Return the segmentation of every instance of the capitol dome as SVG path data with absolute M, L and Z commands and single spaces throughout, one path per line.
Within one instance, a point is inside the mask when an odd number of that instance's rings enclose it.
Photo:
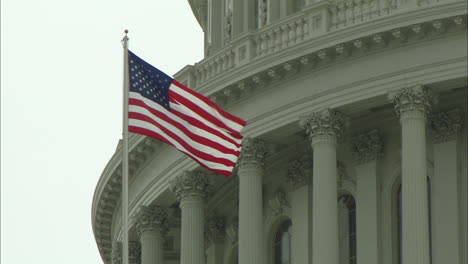
M 245 120 L 243 149 L 235 170 L 229 177 L 213 174 L 170 146 L 148 137 L 132 134 L 130 138 L 129 215 L 130 263 L 155 264 L 460 264 L 468 262 L 467 97 L 467 1 L 463 0 L 289 0 L 188 0 L 194 15 L 203 29 L 205 38 L 205 58 L 180 70 L 173 78 L 208 97 L 225 110 Z M 92 208 L 92 221 L 95 238 L 104 263 L 121 263 L 121 178 L 122 150 L 120 144 L 102 173 L 95 191 Z

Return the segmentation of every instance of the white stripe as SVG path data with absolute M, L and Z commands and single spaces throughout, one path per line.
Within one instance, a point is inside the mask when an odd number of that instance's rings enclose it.
M 203 101 L 175 85 L 173 84 L 172 83 L 169 89 L 174 92 L 194 103 L 209 113 L 214 117 L 224 123 L 229 127 L 234 130 L 240 133 L 242 130 L 244 126 L 241 125 L 221 115 L 218 111 L 207 104 Z
M 240 147 L 238 147 L 232 143 L 226 140 L 193 125 L 181 118 L 173 114 L 165 108 L 149 99 L 145 98 L 141 94 L 134 92 L 130 92 L 130 98 L 140 100 L 152 108 L 164 114 L 185 127 L 199 135 L 225 146 L 236 151 L 240 151 Z M 179 112 L 181 112 L 196 119 L 197 119 L 206 125 L 219 132 L 238 144 L 241 144 L 242 140 L 233 137 L 228 133 L 224 130 L 216 126 L 211 125 L 206 120 L 199 116 L 189 109 L 187 107 L 171 103 L 170 102 L 170 107 Z
M 145 108 L 139 106 L 131 105 L 129 107 L 129 112 L 134 112 L 139 113 L 146 116 L 155 121 L 163 127 L 167 129 L 179 137 L 184 142 L 185 142 L 192 147 L 197 150 L 211 155 L 217 157 L 224 158 L 231 161 L 235 163 L 237 159 L 237 156 L 232 154 L 227 154 L 217 149 L 194 140 L 189 137 L 184 133 L 176 127 L 170 123 L 158 118 Z M 152 124 L 151 125 L 159 130 L 160 129 Z
M 242 139 L 235 138 L 231 135 L 224 129 L 217 126 L 206 119 L 202 116 L 195 112 L 185 105 L 181 104 L 173 103 L 171 101 L 170 105 L 171 109 L 175 110 L 200 121 L 206 125 L 220 132 L 224 135 L 228 137 L 232 140 L 238 144 L 242 144 Z M 233 147 L 237 148 L 234 144 Z
M 147 122 L 135 119 L 129 119 L 129 125 L 132 126 L 143 128 L 154 132 L 160 135 L 166 139 L 175 147 L 179 150 L 186 153 L 190 153 L 192 157 L 193 157 L 201 163 L 208 167 L 212 169 L 222 170 L 225 171 L 232 172 L 233 168 L 233 166 L 226 166 L 222 164 L 210 161 L 205 160 L 201 158 L 200 158 L 184 148 L 184 147 L 175 140 L 168 136 L 162 131 L 158 128 L 152 124 L 148 123 Z

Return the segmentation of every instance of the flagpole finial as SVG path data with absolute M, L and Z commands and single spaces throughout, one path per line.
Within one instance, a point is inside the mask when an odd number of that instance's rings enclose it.
M 122 43 L 124 46 L 125 48 L 127 45 L 127 43 L 129 39 L 127 33 L 128 35 L 129 30 L 128 32 L 128 29 L 125 29 L 124 31 L 125 35 L 123 39 L 122 38 Z

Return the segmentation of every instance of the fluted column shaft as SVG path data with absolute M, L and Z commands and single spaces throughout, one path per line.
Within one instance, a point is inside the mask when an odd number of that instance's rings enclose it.
M 426 153 L 426 143 L 425 116 L 420 113 L 412 112 L 405 113 L 401 115 L 402 137 L 402 204 L 403 264 L 420 264 L 429 263 L 429 238 L 427 188 Z
M 207 175 L 200 172 L 191 172 L 187 171 L 175 179 L 171 184 L 171 190 L 175 193 L 177 198 L 180 200 L 181 216 L 181 264 L 205 264 L 205 255 L 204 220 L 204 214 L 203 203 L 208 191 L 209 181 Z
M 139 234 L 141 247 L 141 264 L 163 264 L 164 260 L 163 242 L 163 232 L 165 233 L 168 227 L 166 222 L 167 218 L 167 214 L 164 209 L 158 206 L 141 206 L 137 212 L 135 218 L 135 226 Z
M 238 172 L 239 180 L 239 241 L 238 245 L 239 257 L 239 264 L 263 264 L 263 212 L 262 189 L 262 178 L 264 173 L 263 160 L 267 151 L 263 141 L 246 139 L 243 144 L 243 150 L 239 162 L 239 168 Z
M 205 259 L 204 254 L 204 221 L 203 200 L 201 196 L 193 195 L 182 197 L 180 202 L 180 206 L 182 214 L 181 225 L 181 264 L 203 264 Z
M 141 261 L 142 264 L 162 264 L 164 260 L 163 251 L 163 238 L 161 235 L 159 230 L 153 230 L 145 230 L 141 232 L 140 236 L 141 250 L 142 250 Z
M 341 113 L 333 110 L 327 109 L 323 111 L 314 113 L 307 117 L 301 120 L 301 124 L 309 135 L 313 151 L 313 199 L 312 204 L 313 208 L 312 225 L 312 263 L 316 263 L 339 264 L 339 258 L 338 217 L 337 192 L 337 170 L 336 147 L 337 138 L 342 132 L 345 120 Z
M 323 263 L 338 264 L 339 258 L 338 225 L 337 190 L 336 148 L 336 140 L 320 140 L 320 138 L 314 138 L 312 144 L 313 150 L 313 160 L 314 164 L 313 171 L 313 227 L 313 239 L 312 243 L 313 247 L 313 263 Z
M 429 232 L 428 217 L 427 182 L 426 155 L 426 113 L 429 109 L 430 103 L 428 90 L 420 85 L 415 87 L 406 88 L 399 91 L 393 97 L 400 120 L 402 131 L 402 250 L 403 248 L 402 257 L 403 264 L 426 264 L 430 262 L 429 251 Z

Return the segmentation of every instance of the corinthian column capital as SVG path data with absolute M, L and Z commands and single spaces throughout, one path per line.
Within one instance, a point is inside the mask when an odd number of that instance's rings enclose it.
M 171 182 L 170 187 L 171 191 L 175 193 L 176 196 L 179 200 L 185 197 L 191 196 L 195 196 L 203 198 L 206 197 L 209 191 L 209 180 L 206 174 L 201 172 L 197 172 L 185 171 L 184 173 L 177 177 Z
M 265 141 L 258 139 L 246 138 L 242 145 L 242 149 L 238 164 L 240 170 L 247 169 L 260 169 L 264 167 L 264 162 L 265 158 L 270 152 L 268 147 Z
M 323 111 L 311 113 L 310 115 L 301 118 L 300 123 L 303 129 L 305 129 L 312 143 L 323 141 L 329 141 L 336 142 L 337 138 L 342 135 L 344 129 L 347 124 L 347 120 L 344 115 L 340 112 L 334 110 L 328 109 L 324 109 Z
M 351 141 L 351 151 L 356 158 L 359 165 L 360 164 L 375 160 L 382 155 L 383 147 L 383 142 L 377 130 L 372 130 L 372 131 L 353 137 Z
M 458 132 L 461 130 L 462 120 L 458 109 L 455 109 L 447 112 L 441 112 L 433 114 L 429 118 L 429 126 L 431 130 L 433 137 L 433 142 L 438 143 L 455 139 Z
M 147 231 L 157 231 L 161 234 L 166 233 L 167 225 L 167 213 L 162 207 L 156 206 L 141 206 L 138 210 L 135 216 L 135 226 L 140 236 L 143 233 Z
M 401 119 L 408 117 L 413 117 L 426 118 L 426 115 L 430 110 L 435 100 L 435 98 L 432 94 L 431 90 L 427 87 L 420 85 L 414 85 L 416 86 L 408 87 L 404 88 L 397 91 L 391 92 L 388 95 L 389 100 L 393 103 L 397 114 Z

